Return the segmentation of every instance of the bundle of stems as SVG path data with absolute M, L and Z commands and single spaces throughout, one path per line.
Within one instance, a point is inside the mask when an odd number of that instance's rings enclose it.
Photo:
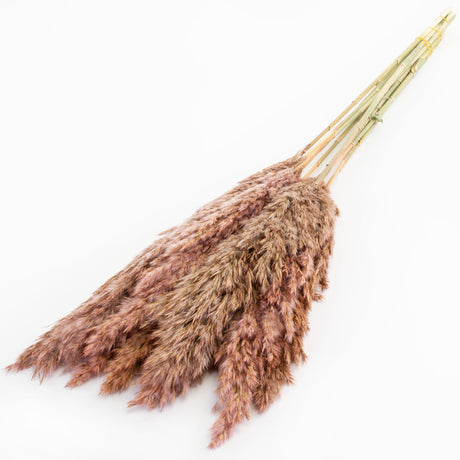
M 9 369 L 20 370 L 33 367 L 35 375 L 42 379 L 62 367 L 73 374 L 68 386 L 76 386 L 99 374 L 107 374 L 100 393 L 108 394 L 124 390 L 134 381 L 138 386 L 138 393 L 129 405 L 164 406 L 201 379 L 207 370 L 217 369 L 219 383 L 217 409 L 220 414 L 212 429 L 211 447 L 217 447 L 231 435 L 234 425 L 249 417 L 251 404 L 261 412 L 270 405 L 284 384 L 292 382 L 291 366 L 305 360 L 302 339 L 308 328 L 308 311 L 327 286 L 327 269 L 333 246 L 334 224 L 338 211 L 329 194 L 329 186 L 401 91 L 418 71 L 441 40 L 444 32 L 456 15 L 448 9 L 419 36 L 341 113 L 308 145 L 291 158 L 265 169 L 241 182 L 233 189 L 199 210 L 183 224 L 168 231 L 101 287 L 82 305 L 60 321 L 24 352 Z
M 451 9 L 447 9 L 392 62 L 350 105 L 305 148 L 298 153 L 299 163 L 298 168 L 303 169 L 311 166 L 304 175 L 308 176 L 316 174 L 317 183 L 325 182 L 329 186 L 357 148 L 378 122 L 382 121 L 382 116 L 397 96 L 423 65 L 442 39 L 445 30 L 455 17 L 455 13 Z

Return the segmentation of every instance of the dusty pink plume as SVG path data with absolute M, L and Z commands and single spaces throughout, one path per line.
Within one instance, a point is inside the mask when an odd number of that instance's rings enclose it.
M 154 261 L 144 273 L 142 279 L 136 286 L 131 297 L 124 299 L 119 308 L 94 330 L 86 339 L 86 346 L 83 352 L 85 360 L 75 368 L 72 380 L 68 384 L 74 386 L 84 382 L 91 376 L 108 370 L 107 365 L 111 357 L 111 352 L 114 347 L 123 343 L 130 334 L 138 330 L 145 319 L 145 304 L 153 301 L 171 290 L 179 279 L 188 273 L 193 272 L 219 244 L 223 240 L 230 235 L 238 233 L 245 221 L 258 214 L 279 188 L 291 183 L 298 177 L 291 169 L 283 170 L 267 175 L 265 181 L 242 192 L 235 199 L 226 201 L 225 209 L 222 213 L 223 218 L 207 226 L 204 222 L 196 232 L 200 236 L 186 245 L 187 238 L 179 238 L 171 244 L 165 254 Z M 108 385 L 104 385 L 102 391 L 107 393 Z
M 213 430 L 212 447 L 219 445 L 231 434 L 234 425 L 247 417 L 250 405 L 256 398 L 259 409 L 264 410 L 277 394 L 281 384 L 291 381 L 290 364 L 298 362 L 304 357 L 299 341 L 306 330 L 306 313 L 317 294 L 316 290 L 326 286 L 325 271 L 330 253 L 337 210 L 324 186 L 318 186 L 309 178 L 282 188 L 260 214 L 247 221 L 240 232 L 225 239 L 199 268 L 182 278 L 173 290 L 149 305 L 149 314 L 145 326 L 154 322 L 156 326 L 150 337 L 153 345 L 150 354 L 142 366 L 138 380 L 139 390 L 131 405 L 163 406 L 185 392 L 194 383 L 200 380 L 204 372 L 217 364 L 219 371 L 219 393 L 222 409 Z M 275 362 L 283 363 L 273 373 Z
M 200 209 L 181 226 L 168 230 L 163 237 L 156 241 L 139 255 L 124 269 L 99 288 L 90 299 L 72 313 L 62 319 L 36 343 L 27 349 L 9 369 L 20 370 L 29 367 L 35 367 L 35 374 L 44 377 L 55 371 L 63 363 L 68 371 L 74 369 L 74 377 L 69 384 L 73 386 L 86 380 L 91 376 L 104 371 L 112 348 L 120 338 L 124 339 L 138 324 L 130 314 L 135 310 L 140 314 L 144 303 L 169 290 L 176 280 L 195 267 L 203 257 L 213 249 L 220 240 L 239 230 L 243 222 L 259 211 L 278 188 L 292 182 L 299 175 L 291 169 L 295 161 L 291 159 L 272 166 L 247 178 L 230 191 Z M 102 340 L 99 354 L 94 348 L 93 334 Z M 111 317 L 121 309 L 121 314 L 111 323 Z M 83 353 L 89 340 L 88 352 Z M 117 331 L 110 328 L 118 325 Z

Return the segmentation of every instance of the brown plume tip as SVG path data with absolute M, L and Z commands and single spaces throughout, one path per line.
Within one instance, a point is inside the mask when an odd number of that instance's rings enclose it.
M 211 369 L 218 370 L 218 400 L 215 406 L 217 419 L 212 428 L 210 448 L 217 447 L 230 437 L 236 425 L 249 418 L 251 405 L 261 412 L 267 409 L 280 393 L 282 385 L 293 383 L 291 367 L 304 361 L 303 338 L 308 329 L 308 312 L 312 303 L 327 286 L 328 261 L 332 251 L 334 223 L 338 212 L 326 188 L 310 179 L 300 179 L 289 162 L 268 170 L 201 209 L 183 225 L 167 232 L 164 238 L 107 283 L 84 305 L 58 323 L 34 345 L 25 351 L 9 370 L 34 367 L 34 374 L 42 379 L 62 365 L 73 374 L 66 386 L 72 388 L 81 385 L 94 376 L 107 373 L 99 394 L 106 395 L 126 390 L 135 378 L 139 390 L 128 406 L 163 407 L 185 393 Z
M 14 364 L 14 369 L 19 370 L 31 367 L 37 368 L 35 374 L 45 378 L 64 364 L 66 371 L 70 371 L 86 358 L 96 358 L 110 360 L 110 351 L 115 348 L 133 331 L 139 329 L 143 320 L 144 306 L 173 288 L 175 282 L 198 266 L 216 247 L 224 239 L 240 230 L 244 222 L 260 212 L 278 189 L 294 181 L 300 174 L 293 169 L 294 160 L 288 160 L 267 168 L 240 182 L 236 187 L 200 209 L 182 225 L 171 229 L 134 259 L 128 266 L 106 282 L 81 306 L 60 321 L 22 354 Z M 137 316 L 131 313 L 127 306 L 133 302 L 140 305 Z

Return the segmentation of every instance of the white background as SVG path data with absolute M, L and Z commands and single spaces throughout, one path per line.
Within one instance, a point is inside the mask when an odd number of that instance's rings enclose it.
M 0 217 L 1 287 L 0 366 L 6 366 L 53 322 L 72 310 L 162 231 L 186 218 L 196 208 L 233 186 L 238 180 L 299 150 L 340 111 L 448 5 L 438 1 L 218 1 L 22 1 L 0 0 Z M 294 371 L 296 385 L 284 389 L 281 398 L 267 412 L 238 427 L 230 441 L 216 451 L 207 450 L 216 386 L 215 374 L 163 412 L 125 408 L 134 391 L 105 398 L 97 396 L 100 379 L 72 391 L 64 388 L 67 375 L 57 375 L 40 386 L 28 371 L 17 374 L 0 373 L 0 455 L 6 459 L 215 459 L 298 458 L 319 459 L 460 459 L 459 278 L 460 243 L 458 122 L 460 66 L 460 23 L 457 18 L 432 56 L 333 184 L 332 193 L 341 210 L 330 274 L 331 286 L 321 304 L 314 305 L 305 346 L 310 362 Z

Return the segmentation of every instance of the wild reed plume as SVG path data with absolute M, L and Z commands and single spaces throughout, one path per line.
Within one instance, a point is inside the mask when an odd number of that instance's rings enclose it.
M 182 276 L 217 245 L 220 240 L 239 230 L 244 221 L 259 212 L 277 189 L 292 182 L 298 175 L 292 168 L 292 159 L 267 168 L 243 181 L 232 190 L 199 210 L 181 226 L 168 230 L 163 237 L 155 242 L 138 256 L 124 269 L 104 284 L 82 305 L 69 315 L 62 319 L 35 344 L 28 348 L 12 367 L 18 370 L 34 366 L 36 374 L 43 378 L 56 370 L 61 365 L 65 365 L 68 371 L 80 364 L 77 374 L 81 380 L 92 375 L 80 375 L 84 369 L 88 369 L 83 352 L 88 338 L 94 335 L 105 340 L 103 352 L 110 351 L 107 334 L 116 341 L 115 329 L 106 327 L 105 322 L 110 318 L 112 324 L 120 329 L 120 335 L 125 329 L 128 334 L 135 326 L 134 310 L 138 313 L 144 303 L 165 292 Z M 89 348 L 89 356 L 97 354 Z M 78 383 L 76 378 L 71 385 Z M 115 319 L 110 317 L 119 313 Z
M 306 147 L 293 157 L 247 178 L 232 190 L 202 208 L 183 224 L 167 231 L 125 268 L 99 288 L 85 303 L 60 321 L 24 352 L 9 369 L 20 370 L 33 366 L 35 375 L 42 379 L 62 367 L 73 375 L 67 386 L 76 386 L 99 374 L 106 374 L 100 393 L 107 394 L 124 390 L 133 382 L 139 387 L 130 405 L 162 407 L 187 391 L 190 386 L 200 381 L 206 370 L 218 370 L 218 417 L 212 428 L 211 448 L 218 446 L 230 436 L 235 425 L 248 417 L 252 405 L 261 412 L 268 408 L 284 385 L 293 381 L 291 367 L 304 361 L 303 338 L 308 328 L 308 311 L 327 286 L 327 269 L 333 246 L 334 224 L 338 211 L 329 194 L 328 187 L 400 92 L 412 78 L 441 40 L 443 33 L 456 15 L 448 9 L 428 27 L 409 47 Z

